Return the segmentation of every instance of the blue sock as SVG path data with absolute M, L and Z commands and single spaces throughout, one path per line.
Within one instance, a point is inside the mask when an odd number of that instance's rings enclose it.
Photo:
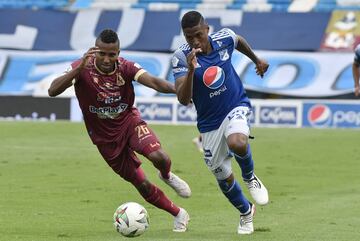
M 242 157 L 234 153 L 235 157 L 236 160 L 240 167 L 242 172 L 242 176 L 244 180 L 249 180 L 252 178 L 254 171 L 254 164 L 251 151 L 250 144 L 248 144 L 247 153 L 246 155 Z
M 232 184 L 229 185 L 225 180 L 218 180 L 218 183 L 222 191 L 235 208 L 237 208 L 241 213 L 245 213 L 249 210 L 250 206 L 249 202 L 243 194 L 240 186 L 236 180 L 234 180 Z

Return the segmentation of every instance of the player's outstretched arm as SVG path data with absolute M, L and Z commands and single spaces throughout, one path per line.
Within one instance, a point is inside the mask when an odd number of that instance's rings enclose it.
M 176 93 L 174 85 L 170 82 L 158 77 L 152 75 L 146 72 L 142 73 L 137 80 L 140 83 L 159 92 L 164 93 Z
M 80 72 L 86 65 L 89 58 L 90 57 L 97 52 L 98 52 L 98 48 L 96 47 L 92 47 L 84 54 L 79 65 L 71 70 L 66 72 L 62 75 L 54 79 L 49 89 L 48 90 L 48 94 L 49 96 L 54 97 L 62 93 L 73 84 L 73 80 L 78 76 Z
M 237 35 L 237 44 L 236 49 L 247 56 L 248 57 L 255 63 L 256 67 L 256 73 L 262 77 L 263 77 L 269 66 L 269 65 L 266 60 L 265 60 L 258 58 L 251 48 L 250 46 L 244 38 L 239 35 Z
M 54 97 L 62 93 L 73 84 L 73 81 L 79 73 L 80 72 L 80 68 L 78 67 L 75 68 L 70 70 L 71 71 L 66 72 L 62 75 L 54 79 L 49 89 L 48 90 L 48 94 L 50 97 Z
M 352 70 L 354 83 L 354 93 L 356 97 L 360 96 L 360 88 L 359 83 L 360 73 L 360 69 L 358 63 L 354 61 L 352 66 Z

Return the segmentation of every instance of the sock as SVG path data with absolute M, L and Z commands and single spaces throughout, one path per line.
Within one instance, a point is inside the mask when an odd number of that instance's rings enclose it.
M 231 185 L 230 185 L 224 180 L 218 180 L 219 185 L 221 189 L 224 194 L 232 204 L 232 205 L 240 211 L 240 213 L 244 213 L 249 210 L 250 205 L 249 202 L 243 194 L 240 186 L 236 180 L 235 179 Z
M 175 216 L 179 213 L 180 209 L 171 201 L 167 198 L 163 192 L 157 187 L 154 185 L 152 183 L 150 189 L 151 187 L 150 195 L 149 195 L 146 197 L 143 196 L 145 200 L 153 205 L 170 213 L 174 216 Z
M 242 157 L 236 154 L 235 153 L 235 158 L 240 167 L 242 172 L 242 176 L 244 180 L 249 180 L 253 177 L 254 169 L 254 163 L 252 157 L 251 149 L 249 143 L 247 149 L 247 153 L 244 157 L 243 155 Z
M 240 214 L 245 216 L 251 213 L 251 209 L 253 204 L 249 202 L 249 209 L 244 213 L 242 213 Z

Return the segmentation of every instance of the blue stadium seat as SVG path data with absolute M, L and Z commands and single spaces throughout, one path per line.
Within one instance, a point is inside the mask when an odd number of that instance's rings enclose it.
M 0 0 L 0 8 L 29 8 L 34 9 L 32 8 L 45 9 L 59 9 L 66 8 L 70 5 L 70 1 L 68 0 Z
M 173 5 L 171 6 L 176 6 L 176 8 L 182 9 L 180 8 L 192 9 L 196 8 L 196 5 L 202 3 L 202 0 L 138 0 L 138 3 L 131 6 L 134 8 L 141 8 L 150 9 L 150 7 L 156 5 L 157 3 L 159 7 L 163 6 L 164 9 L 166 9 L 166 6 Z
M 331 0 L 319 0 L 316 6 L 314 7 L 313 11 L 322 12 L 329 12 L 335 10 L 360 10 L 360 6 L 359 1 L 357 3 L 356 1 L 350 2 L 352 1 L 348 2 L 345 6 L 345 1 L 343 6 L 341 1 Z
M 76 9 L 83 9 L 90 8 L 92 3 L 93 3 L 93 0 L 76 0 L 71 6 L 71 8 Z
M 211 1 L 203 0 L 0 0 L 0 8 L 19 8 L 42 9 L 85 9 L 94 7 L 108 9 L 120 9 L 128 7 L 137 8 L 164 10 L 179 9 L 183 8 L 190 9 L 212 8 L 216 7 L 230 9 L 237 9 L 245 11 L 264 11 L 285 12 L 289 11 L 289 7 L 296 0 L 266 0 L 262 1 L 242 0 L 235 0 L 231 1 L 225 0 L 215 0 Z M 360 11 L 360 0 L 356 1 L 320 0 L 315 0 L 316 5 L 311 9 L 312 5 L 307 11 L 322 12 L 330 12 L 334 10 L 347 10 Z

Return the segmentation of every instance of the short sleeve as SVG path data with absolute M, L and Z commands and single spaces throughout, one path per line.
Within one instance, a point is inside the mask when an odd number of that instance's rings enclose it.
M 137 81 L 140 76 L 147 71 L 141 67 L 141 65 L 135 62 L 129 61 L 124 61 L 124 63 L 126 70 L 125 72 L 126 74 L 129 78 L 134 80 Z
M 172 69 L 173 75 L 175 80 L 181 77 L 186 75 L 188 71 L 188 66 L 187 62 L 186 57 L 182 50 L 178 49 L 174 54 L 171 61 L 172 65 Z
M 234 49 L 235 49 L 238 43 L 238 41 L 237 34 L 232 30 L 228 28 L 224 28 L 221 30 L 219 30 L 224 32 L 232 38 L 234 45 Z

